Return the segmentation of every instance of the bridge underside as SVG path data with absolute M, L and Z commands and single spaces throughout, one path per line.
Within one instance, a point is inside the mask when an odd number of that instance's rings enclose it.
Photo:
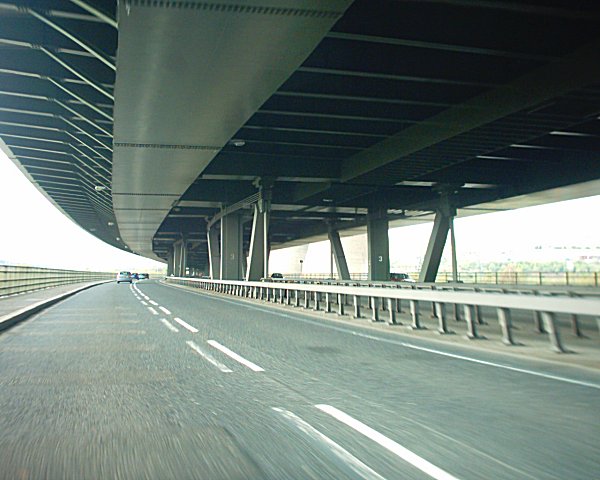
M 93 2 L 109 17 L 117 18 L 119 28 L 114 28 L 93 9 L 84 10 L 71 1 L 27 2 L 33 12 L 1 4 L 0 135 L 9 154 L 65 213 L 101 239 L 149 257 L 168 260 L 176 242 L 186 243 L 188 265 L 208 272 L 208 226 L 218 227 L 218 216 L 227 206 L 239 217 L 242 258 L 250 250 L 259 179 L 269 182 L 267 250 L 327 236 L 332 231 L 363 232 L 376 210 L 394 225 L 430 221 L 446 201 L 463 216 L 493 208 L 513 208 L 527 203 L 528 194 L 589 182 L 572 196 L 594 193 L 600 174 L 599 141 L 600 81 L 600 5 L 555 1 L 528 4 L 509 2 L 343 0 L 332 2 L 304 1 L 245 2 L 235 6 L 225 2 L 121 2 L 118 11 L 113 2 Z M 37 16 L 42 16 L 64 27 L 116 66 L 114 70 Z M 86 83 L 74 70 L 92 81 Z

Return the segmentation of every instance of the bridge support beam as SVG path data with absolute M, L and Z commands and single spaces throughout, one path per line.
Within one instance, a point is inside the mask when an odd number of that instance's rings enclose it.
M 242 228 L 241 215 L 238 213 L 232 213 L 221 218 L 221 259 L 220 278 L 223 280 L 242 280 Z
M 350 280 L 350 275 L 346 259 L 340 237 L 339 232 L 336 230 L 330 229 L 328 233 L 329 239 L 331 245 L 336 266 L 339 279 L 342 280 Z
M 261 212 L 260 206 L 255 204 L 250 243 L 249 258 L 248 266 L 246 272 L 246 281 L 256 281 L 268 275 L 268 260 L 269 256 L 268 241 L 268 212 L 264 207 Z
M 176 241 L 173 245 L 173 274 L 180 277 L 185 276 L 186 272 L 187 264 L 187 243 L 184 237 L 180 240 Z
M 368 280 L 389 280 L 390 267 L 389 252 L 388 221 L 386 208 L 370 208 L 367 217 L 368 262 Z
M 220 268 L 221 262 L 220 247 L 219 242 L 218 233 L 217 229 L 213 227 L 208 229 L 207 234 L 209 262 L 210 279 L 215 280 L 220 279 Z
M 453 221 L 456 214 L 456 209 L 451 207 L 449 204 L 447 196 L 443 196 L 440 208 L 437 210 L 431 235 L 419 277 L 419 282 L 435 282 L 449 231 L 453 228 Z M 454 239 L 453 239 L 453 276 L 456 277 L 456 261 Z
M 167 265 L 167 276 L 170 276 L 174 274 L 174 249 L 171 245 L 168 252 Z

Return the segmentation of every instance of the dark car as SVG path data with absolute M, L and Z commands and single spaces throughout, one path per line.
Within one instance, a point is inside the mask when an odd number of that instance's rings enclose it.
M 272 279 L 284 279 L 283 274 L 279 273 L 272 273 L 270 277 Z

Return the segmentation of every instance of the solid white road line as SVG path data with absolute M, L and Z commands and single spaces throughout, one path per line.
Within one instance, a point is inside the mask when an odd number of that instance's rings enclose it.
M 154 315 L 158 315 L 158 312 L 152 307 L 147 307 L 150 312 Z
M 231 350 L 224 346 L 214 340 L 208 340 L 207 343 L 243 365 L 252 370 L 256 372 L 261 372 L 265 370 L 257 365 L 247 360 Z
M 148 305 L 149 304 L 144 301 L 140 300 L 141 304 L 145 306 L 146 306 Z
M 160 321 L 170 330 L 176 333 L 177 333 L 180 331 L 168 321 L 165 318 L 161 318 Z
M 149 300 L 149 303 L 155 306 L 158 306 L 158 303 L 152 300 Z
M 199 330 L 187 323 L 181 319 L 177 317 L 175 317 L 174 320 L 182 326 L 188 330 L 193 333 L 197 333 Z
M 436 466 L 394 441 L 361 422 L 332 406 L 324 404 L 314 405 L 320 410 L 352 428 L 363 435 L 372 440 L 436 480 L 459 480 L 447 472 Z
M 169 315 L 171 315 L 171 312 L 169 310 L 162 306 L 157 307 L 166 314 Z
M 186 341 L 186 344 L 191 347 L 194 351 L 211 363 L 224 373 L 232 373 L 233 371 L 223 364 L 214 359 L 211 355 L 202 351 L 198 345 L 192 341 Z
M 384 478 L 338 444 L 293 413 L 273 406 L 272 409 L 280 414 L 287 420 L 295 425 L 299 430 L 316 440 L 323 443 L 335 455 L 347 464 L 349 468 L 361 477 L 370 480 L 384 480 Z

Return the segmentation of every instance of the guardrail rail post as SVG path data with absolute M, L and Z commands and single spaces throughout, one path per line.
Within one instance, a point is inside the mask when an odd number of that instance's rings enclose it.
M 337 296 L 338 307 L 338 311 L 337 314 L 341 316 L 345 314 L 344 309 L 344 302 L 343 295 L 338 293 Z
M 435 305 L 436 309 L 436 313 L 438 320 L 438 333 L 443 334 L 448 334 L 453 333 L 448 330 L 447 326 L 446 307 L 445 303 L 440 302 L 436 302 Z
M 309 291 L 305 291 L 304 294 L 304 307 L 305 309 L 309 309 L 310 305 L 310 293 Z
M 475 319 L 475 309 L 473 305 L 464 305 L 465 319 L 467 323 L 467 338 L 472 339 L 478 339 L 484 337 L 479 336 L 477 332 L 476 324 Z
M 512 336 L 512 321 L 511 312 L 509 308 L 497 307 L 497 312 L 499 323 L 501 327 L 502 333 L 502 342 L 506 345 L 516 345 L 516 344 Z
M 374 322 L 379 322 L 379 311 L 378 298 L 376 297 L 372 297 L 371 296 L 370 301 L 372 312 L 371 321 Z
M 545 328 L 548 334 L 553 350 L 559 353 L 567 353 L 563 346 L 561 342 L 558 328 L 556 324 L 555 315 L 553 312 L 542 312 L 541 316 L 543 320 Z
M 327 313 L 331 313 L 332 309 L 331 308 L 331 299 L 330 294 L 331 293 L 327 292 L 325 294 L 325 312 Z
M 389 314 L 388 319 L 388 324 L 392 325 L 396 325 L 398 324 L 397 320 L 396 311 L 397 306 L 393 304 L 395 299 L 389 298 L 386 299 L 387 305 L 387 309 Z
M 423 328 L 420 323 L 419 306 L 419 304 L 417 300 L 410 300 L 410 314 L 411 312 L 412 321 L 411 328 L 417 330 L 417 329 L 421 329 Z
M 353 296 L 354 308 L 354 318 L 361 318 L 360 305 L 360 297 L 356 295 Z
M 320 292 L 316 291 L 314 293 L 314 303 L 313 308 L 315 311 L 319 311 L 320 309 Z

